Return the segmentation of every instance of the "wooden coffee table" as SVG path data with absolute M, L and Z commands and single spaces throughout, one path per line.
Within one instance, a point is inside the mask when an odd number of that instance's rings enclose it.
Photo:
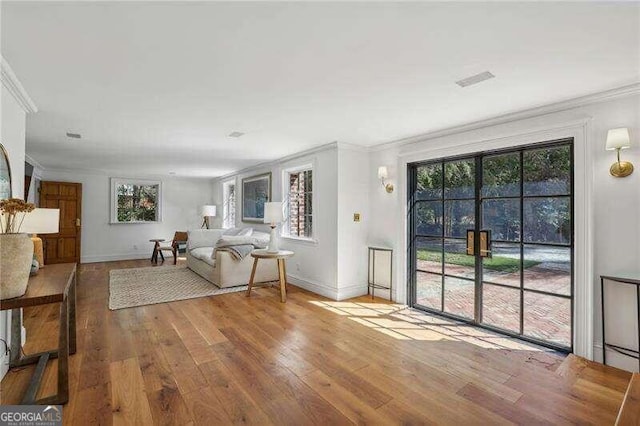
M 282 304 L 286 302 L 286 272 L 285 259 L 293 256 L 295 252 L 286 250 L 280 250 L 277 252 L 272 253 L 267 251 L 265 248 L 261 250 L 255 250 L 250 254 L 254 259 L 253 266 L 249 282 L 246 296 L 249 297 L 251 293 L 252 288 L 271 286 L 270 284 L 255 286 L 254 283 L 254 279 L 259 259 L 276 259 L 278 266 L 280 288 L 281 300 Z

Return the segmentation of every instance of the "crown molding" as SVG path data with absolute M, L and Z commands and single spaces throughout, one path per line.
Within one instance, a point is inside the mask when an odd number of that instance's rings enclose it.
M 3 84 L 26 113 L 34 113 L 39 110 L 22 85 L 7 61 L 0 55 L 0 79 Z
M 493 126 L 567 110 L 578 108 L 583 106 L 633 95 L 640 94 L 640 82 L 617 88 L 563 101 L 482 120 L 401 139 L 371 146 L 367 146 L 336 141 L 318 146 L 273 160 L 260 163 L 217 177 L 183 177 L 187 179 L 211 179 L 215 182 L 223 182 L 242 174 L 249 173 L 261 169 L 265 169 L 317 153 L 333 149 L 344 149 L 365 152 L 376 152 L 412 144 L 418 142 Z M 2 67 L 2 82 L 27 112 L 36 112 L 37 108 L 29 97 L 6 61 L 0 56 Z M 42 170 L 61 172 L 79 172 L 89 174 L 111 175 L 111 171 L 103 170 L 99 171 L 93 170 L 54 168 L 44 168 L 31 157 L 27 157 L 34 165 L 38 165 Z
M 59 167 L 45 167 L 31 155 L 25 153 L 25 160 L 34 166 L 34 170 L 37 169 L 40 174 L 45 172 L 52 173 L 79 174 L 97 176 L 104 176 L 111 177 L 123 175 L 129 176 L 136 179 L 153 179 L 157 180 L 161 179 L 176 180 L 186 180 L 190 181 L 197 180 L 211 180 L 216 178 L 209 176 L 184 176 L 157 174 L 122 173 L 122 170 L 98 169 L 77 168 Z
M 608 101 L 640 93 L 640 82 L 616 88 L 587 95 L 537 107 L 527 109 L 461 125 L 438 130 L 392 141 L 370 146 L 341 142 L 336 141 L 303 151 L 271 161 L 261 163 L 217 177 L 213 178 L 215 182 L 226 181 L 233 177 L 260 169 L 264 169 L 325 150 L 337 148 L 365 152 L 377 152 L 412 144 L 418 142 L 493 126 L 540 116 L 557 112 L 569 110 L 596 103 Z
M 340 149 L 355 151 L 360 152 L 369 152 L 372 148 L 364 145 L 360 145 L 352 143 L 340 142 L 336 142 L 337 147 Z
M 44 168 L 39 162 L 29 155 L 27 154 L 25 154 L 25 161 L 32 165 L 35 169 L 44 170 Z
M 90 176 L 103 176 L 111 178 L 150 180 L 173 181 L 183 180 L 186 181 L 210 181 L 215 178 L 208 176 L 183 176 L 156 174 L 142 174 L 134 172 L 132 173 L 124 172 L 120 170 L 94 169 L 76 168 L 47 167 L 42 169 L 45 173 L 59 173 Z
M 479 129 L 554 113 L 573 109 L 588 105 L 612 100 L 633 95 L 640 94 L 640 82 L 612 89 L 533 108 L 527 109 L 461 125 L 438 130 L 371 146 L 368 150 L 372 152 L 382 151 L 387 149 L 396 148 L 414 143 L 437 138 Z
M 265 169 L 294 160 L 320 152 L 338 148 L 342 144 L 336 141 L 325 144 L 302 151 L 274 160 L 256 164 L 237 171 L 213 178 L 215 182 L 223 182 L 229 180 L 234 177 L 243 174 L 258 170 L 259 169 Z

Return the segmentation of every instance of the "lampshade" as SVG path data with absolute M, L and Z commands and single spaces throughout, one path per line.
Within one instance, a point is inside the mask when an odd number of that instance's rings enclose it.
M 31 234 L 50 234 L 59 232 L 59 217 L 60 211 L 59 209 L 45 208 L 37 208 L 26 214 L 23 222 L 20 231 Z
M 630 147 L 630 141 L 629 130 L 626 128 L 618 128 L 614 129 L 611 129 L 608 131 L 606 143 L 606 150 L 625 149 Z
M 215 217 L 216 215 L 216 206 L 214 205 L 205 205 L 203 206 L 202 207 L 202 212 L 201 216 L 206 217 Z
M 381 179 L 387 179 L 388 177 L 388 171 L 386 166 L 380 166 L 378 169 L 378 178 Z
M 284 220 L 282 206 L 282 202 L 266 202 L 265 205 L 264 223 L 280 223 Z

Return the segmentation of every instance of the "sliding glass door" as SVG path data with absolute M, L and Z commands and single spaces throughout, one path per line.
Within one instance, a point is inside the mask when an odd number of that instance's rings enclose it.
M 573 263 L 573 163 L 572 140 L 563 140 L 506 151 L 481 153 L 463 157 L 449 158 L 409 165 L 409 267 L 411 303 L 414 307 L 444 314 L 559 349 L 568 350 L 572 349 Z

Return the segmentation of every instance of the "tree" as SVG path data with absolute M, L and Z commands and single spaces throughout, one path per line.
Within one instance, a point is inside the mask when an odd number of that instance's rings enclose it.
M 484 217 L 494 230 L 494 238 L 517 241 L 522 238 L 522 228 L 526 234 L 524 239 L 529 242 L 570 242 L 571 228 L 569 199 L 571 180 L 571 150 L 569 145 L 555 147 L 525 150 L 522 155 L 522 165 L 519 152 L 483 157 L 481 197 L 495 197 L 544 196 L 537 198 L 525 198 L 524 224 L 520 223 L 519 203 L 505 201 L 483 201 Z M 415 200 L 442 200 L 443 195 L 447 198 L 464 198 L 473 199 L 475 195 L 475 159 L 430 164 L 418 167 Z M 416 213 L 418 230 L 429 230 L 431 235 L 444 227 L 444 236 L 463 236 L 464 229 L 473 226 L 475 218 L 465 202 L 445 202 L 443 213 L 436 202 L 418 204 Z M 523 191 L 521 195 L 521 172 Z
M 145 185 L 119 184 L 116 189 L 117 199 L 117 216 L 119 222 L 144 221 L 155 221 L 157 217 L 157 207 L 158 187 L 155 185 Z

